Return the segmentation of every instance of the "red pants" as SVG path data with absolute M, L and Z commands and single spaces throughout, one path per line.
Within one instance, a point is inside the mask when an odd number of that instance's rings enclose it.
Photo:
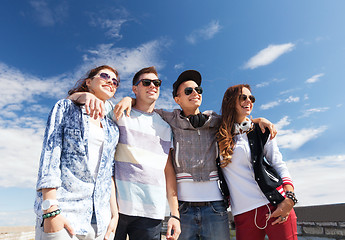
M 264 240 L 266 234 L 270 240 L 297 240 L 297 218 L 295 213 L 293 209 L 290 213 L 288 219 L 284 223 L 272 225 L 272 224 L 277 218 L 270 219 L 267 223 L 267 227 L 264 229 L 260 229 L 257 227 L 263 228 L 266 224 L 266 214 L 270 214 L 268 208 L 269 206 L 272 214 L 276 208 L 270 204 L 268 204 L 268 207 L 265 205 L 261 207 L 257 208 L 256 220 L 255 217 L 256 209 L 235 216 L 234 218 L 236 231 L 236 240 Z M 257 222 L 255 226 L 255 221 Z

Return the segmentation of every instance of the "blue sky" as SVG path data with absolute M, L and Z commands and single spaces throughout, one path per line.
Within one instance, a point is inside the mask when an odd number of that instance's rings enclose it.
M 173 83 L 181 72 L 188 69 L 195 69 L 201 72 L 203 79 L 202 85 L 204 89 L 202 110 L 211 109 L 219 113 L 222 97 L 227 87 L 240 83 L 249 83 L 257 100 L 254 107 L 253 117 L 266 117 L 278 127 L 278 143 L 290 170 L 301 206 L 315 205 L 345 202 L 345 195 L 342 184 L 345 180 L 344 102 L 345 48 L 344 14 L 345 2 L 341 0 L 325 1 L 316 0 L 294 1 L 203 1 L 180 0 L 172 1 L 124 1 L 120 0 L 78 1 L 29 0 L 21 1 L 4 0 L 0 9 L 0 93 L 0 154 L 1 158 L 0 179 L 0 226 L 13 225 L 34 225 L 33 205 L 38 164 L 45 124 L 50 109 L 58 99 L 66 97 L 68 91 L 87 70 L 100 64 L 109 64 L 120 71 L 121 83 L 114 102 L 131 93 L 131 80 L 135 72 L 143 67 L 155 65 L 163 82 L 157 107 L 169 109 L 178 107 L 173 101 L 171 93 Z

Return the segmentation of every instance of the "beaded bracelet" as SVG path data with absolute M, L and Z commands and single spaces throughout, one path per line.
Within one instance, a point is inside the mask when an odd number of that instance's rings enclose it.
M 59 209 L 56 210 L 52 212 L 48 213 L 42 215 L 43 219 L 44 219 L 48 218 L 53 217 L 61 213 L 61 210 Z
M 294 202 L 294 205 L 297 204 L 298 201 L 296 197 L 294 192 L 290 191 L 286 191 L 286 197 L 290 199 Z

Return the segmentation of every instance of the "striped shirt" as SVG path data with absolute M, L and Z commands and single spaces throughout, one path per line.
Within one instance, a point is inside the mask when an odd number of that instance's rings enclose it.
M 144 217 L 156 219 L 163 219 L 165 214 L 166 204 L 166 184 L 164 171 L 167 161 L 169 151 L 172 146 L 172 133 L 169 125 L 156 113 L 147 113 L 132 108 L 130 117 L 124 116 L 117 122 L 120 132 L 120 137 L 115 156 L 115 175 L 117 195 L 117 199 L 119 207 L 119 212 L 126 215 Z

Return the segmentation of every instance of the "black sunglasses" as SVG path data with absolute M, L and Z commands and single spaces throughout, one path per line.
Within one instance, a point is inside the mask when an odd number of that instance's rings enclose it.
M 103 72 L 99 74 L 100 78 L 101 78 L 106 81 L 107 81 L 112 77 L 108 74 Z M 115 78 L 113 78 L 111 79 L 114 86 L 117 87 L 119 86 L 119 81 Z
M 199 86 L 194 88 L 190 87 L 186 87 L 184 90 L 185 95 L 189 95 L 192 94 L 193 90 L 195 90 L 198 94 L 202 94 L 203 92 L 203 91 L 202 87 Z
M 151 83 L 153 83 L 155 87 L 160 87 L 162 82 L 160 79 L 153 79 L 155 80 L 147 79 L 142 79 L 135 83 L 135 86 L 138 86 L 139 83 L 142 82 L 142 85 L 146 87 L 151 85 Z
M 255 98 L 253 95 L 249 95 L 249 96 L 245 94 L 241 94 L 240 96 L 239 94 L 239 100 L 241 101 L 245 101 L 248 97 L 249 99 L 252 103 L 254 103 L 256 99 Z

